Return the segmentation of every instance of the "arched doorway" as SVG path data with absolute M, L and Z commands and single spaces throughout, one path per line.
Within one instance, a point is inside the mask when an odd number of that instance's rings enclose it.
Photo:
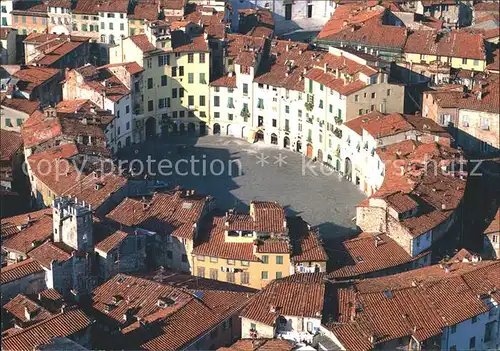
M 231 135 L 231 125 L 229 125 L 231 124 L 227 125 L 226 130 L 226 135 L 229 135 L 227 136 Z
M 257 143 L 259 141 L 264 141 L 264 132 L 261 130 L 260 130 L 256 132 L 256 139 Z
M 285 148 L 289 148 L 290 146 L 290 141 L 289 137 L 284 137 L 283 143 L 283 147 Z
M 352 163 L 350 159 L 348 158 L 346 158 L 345 161 L 345 168 L 344 173 L 347 178 L 350 179 L 352 178 Z
M 241 137 L 243 138 L 247 138 L 248 136 L 248 129 L 245 125 L 243 128 L 242 126 Z
M 178 127 L 177 123 L 173 123 L 172 126 L 172 133 L 176 134 L 177 132 L 178 134 Z
M 339 159 L 337 159 L 336 162 L 336 168 L 335 166 L 336 171 L 340 171 L 341 169 L 341 163 Z
M 308 142 L 307 147 L 306 153 L 307 157 L 308 157 L 312 158 L 313 156 L 313 146 L 309 143 Z
M 188 134 L 193 135 L 195 134 L 196 130 L 195 124 L 191 122 L 188 125 Z
M 276 134 L 274 133 L 272 133 L 271 136 L 271 144 L 276 145 L 278 144 L 278 138 Z
M 200 122 L 200 136 L 205 136 L 207 132 L 206 127 L 206 123 L 204 122 Z
M 121 141 L 118 141 L 117 144 L 117 148 L 120 149 L 121 149 L 122 145 L 121 146 Z
M 126 138 L 126 146 L 130 146 L 131 144 L 131 138 L 132 137 L 128 136 Z
M 220 131 L 221 129 L 220 124 L 216 123 L 215 123 L 213 127 L 213 134 L 216 135 L 220 135 Z
M 181 136 L 182 135 L 186 133 L 185 126 L 184 122 L 183 124 L 182 122 L 179 127 L 180 131 Z
M 323 155 L 322 150 L 318 150 L 317 155 L 318 160 L 319 162 L 323 162 Z
M 302 145 L 300 139 L 298 142 L 297 140 L 296 146 L 296 150 L 297 152 L 301 152 L 302 148 Z
M 328 165 L 333 166 L 333 159 L 331 155 L 328 155 L 327 157 L 327 161 Z
M 152 117 L 151 117 L 147 119 L 146 124 L 145 131 L 146 129 L 146 139 L 151 139 L 156 137 L 156 120 Z

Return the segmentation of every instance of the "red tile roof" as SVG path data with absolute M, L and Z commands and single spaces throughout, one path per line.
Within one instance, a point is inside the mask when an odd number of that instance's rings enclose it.
M 1 284 L 5 284 L 28 276 L 34 274 L 43 272 L 43 268 L 37 261 L 30 258 L 26 260 L 6 266 L 1 268 L 0 276 L 1 280 Z
M 163 8 L 173 10 L 179 10 L 184 9 L 187 3 L 187 0 L 160 0 L 160 4 L 161 8 Z
M 463 109 L 493 113 L 500 113 L 500 89 L 499 85 L 500 81 L 498 74 L 490 74 L 486 76 L 480 74 L 476 79 L 476 84 L 483 84 L 481 99 L 478 99 L 475 93 L 468 93 L 464 95 L 462 92 L 452 91 L 431 91 L 426 93 L 433 95 L 435 101 L 438 106 L 446 108 L 446 107 Z
M 343 241 L 340 245 L 337 245 L 338 250 L 336 250 L 333 259 L 337 268 L 329 274 L 329 278 L 340 279 L 351 278 L 407 264 L 422 257 L 430 252 L 424 252 L 414 258 L 410 255 L 392 239 L 385 234 L 362 233 L 354 238 Z
M 58 314 L 46 320 L 29 327 L 14 335 L 2 339 L 2 349 L 7 350 L 25 350 L 30 351 L 42 344 L 48 344 L 52 342 L 52 338 L 57 337 L 63 337 L 70 336 L 91 326 L 91 320 L 81 309 L 72 308 L 66 312 Z
M 32 92 L 36 88 L 53 78 L 60 73 L 60 69 L 46 68 L 29 66 L 25 68 L 18 71 L 12 75 L 20 80 L 17 84 L 18 88 L 22 91 Z
M 13 131 L 8 131 L 0 128 L 0 161 L 8 161 L 10 162 L 15 153 L 21 149 L 22 143 L 22 139 L 20 133 Z
M 134 35 L 129 37 L 132 42 L 144 53 L 144 52 L 148 52 L 154 50 L 156 50 L 156 47 L 150 42 L 145 34 L 141 34 L 137 35 Z
M 498 2 L 481 2 L 473 5 L 475 13 L 476 12 L 482 12 L 482 11 L 498 13 L 499 9 L 500 11 L 500 6 Z
M 221 87 L 236 88 L 236 75 L 234 74 L 233 73 L 230 77 L 229 74 L 227 74 L 223 76 L 211 82 L 210 81 L 210 86 Z
M 99 5 L 101 1 L 99 0 L 78 0 L 72 10 L 72 13 L 78 14 L 82 14 L 97 15 L 98 13 L 98 5 Z
M 43 244 L 37 247 L 28 253 L 29 257 L 34 259 L 38 261 L 42 266 L 48 269 L 51 269 L 51 265 L 53 261 L 59 262 L 63 262 L 68 260 L 72 257 L 72 253 L 73 249 L 66 245 L 62 243 L 53 243 L 48 241 Z
M 361 4 L 345 4 L 338 6 L 333 15 L 318 35 L 317 38 L 321 40 L 332 41 L 341 41 L 345 43 L 357 43 L 364 45 L 395 48 L 400 50 L 404 47 L 406 39 L 406 28 L 388 25 L 383 24 L 383 17 L 386 10 L 383 6 Z
M 345 123 L 346 127 L 356 132 L 357 134 L 362 135 L 362 130 L 366 130 L 368 134 L 375 138 L 381 138 L 409 131 L 414 129 L 412 125 L 399 113 L 387 114 L 383 114 L 379 112 L 371 112 L 369 113 L 358 117 Z
M 129 3 L 128 1 L 118 0 L 108 0 L 110 1 L 103 2 L 99 5 L 98 6 L 97 8 L 99 12 L 107 12 L 124 13 L 128 13 Z
M 113 249 L 118 245 L 126 238 L 127 238 L 128 234 L 122 231 L 118 230 L 117 230 L 109 236 L 104 239 L 96 244 L 95 245 L 95 249 L 101 251 L 105 253 L 107 253 Z
M 99 67 L 99 69 L 104 68 L 123 67 L 132 75 L 139 73 L 144 71 L 144 70 L 136 61 L 132 62 L 118 63 L 110 64 Z
M 338 299 L 339 303 L 338 310 L 344 313 L 336 318 L 341 324 L 335 323 L 327 325 L 346 348 L 356 350 L 368 350 L 388 341 L 412 335 L 416 340 L 421 342 L 431 337 L 441 334 L 442 328 L 456 324 L 488 311 L 488 307 L 481 299 L 483 294 L 494 291 L 493 287 L 498 286 L 500 275 L 500 263 L 493 261 L 484 261 L 476 264 L 468 263 L 452 263 L 447 270 L 436 265 L 422 268 L 399 274 L 383 277 L 361 280 L 354 283 L 354 287 L 337 292 L 338 296 L 346 296 Z M 373 344 L 366 341 L 373 337 Z
M 470 59 L 485 60 L 485 49 L 482 36 L 478 34 L 472 34 L 462 31 L 452 31 L 448 33 L 440 34 L 435 31 L 424 30 L 410 33 L 404 47 L 404 53 L 412 53 L 450 57 L 466 58 Z
M 118 274 L 113 278 L 95 289 L 93 293 L 93 308 L 97 311 L 104 313 L 119 326 L 123 323 L 123 315 L 133 310 L 131 318 L 138 318 L 152 326 L 156 326 L 159 333 L 151 334 L 137 322 L 123 328 L 122 332 L 126 344 L 135 349 L 181 349 L 187 346 L 229 317 L 235 314 L 247 303 L 250 296 L 244 293 L 205 290 L 199 293 L 186 291 L 156 282 L 122 274 Z M 158 307 L 159 298 L 165 302 L 165 307 Z M 108 313 L 104 312 L 105 305 L 110 306 Z
M 47 3 L 34 3 L 30 1 L 27 1 L 16 4 L 16 9 L 13 9 L 11 12 L 12 15 L 29 15 L 37 17 L 48 17 L 48 10 Z
M 177 52 L 209 52 L 208 44 L 208 40 L 202 35 L 191 37 L 187 34 L 182 31 L 179 30 L 171 32 L 172 50 L 170 51 Z
M 131 198 L 126 198 L 106 216 L 108 219 L 130 227 L 137 227 L 162 233 L 193 240 L 194 236 L 194 224 L 200 221 L 203 211 L 208 204 L 211 198 L 195 195 L 189 195 L 182 191 L 178 190 L 172 194 L 162 193 L 155 193 L 151 199 L 144 201 Z
M 335 78 L 334 73 L 326 72 L 322 69 L 314 68 L 306 74 L 306 78 L 310 79 L 323 85 L 345 96 L 347 96 L 353 93 L 362 89 L 368 85 L 365 82 L 358 80 L 348 83 L 342 78 Z
M 296 274 L 270 282 L 265 288 L 256 295 L 240 315 L 242 317 L 268 325 L 273 325 L 279 316 L 289 316 L 321 319 L 323 308 L 325 290 L 324 273 L 302 273 Z
M 50 48 L 45 49 L 38 55 L 28 63 L 35 64 L 41 66 L 49 67 L 54 64 L 68 55 L 74 55 L 80 47 L 86 44 L 85 41 L 77 40 L 79 41 L 70 41 L 66 38 L 62 38 L 54 40 L 50 43 Z M 89 38 L 91 37 L 87 38 L 87 42 L 91 39 Z
M 273 339 L 242 339 L 237 341 L 232 345 L 228 347 L 223 347 L 218 349 L 218 351 L 291 351 L 295 349 L 295 346 L 291 342 L 287 340 Z
M 6 238 L 21 231 L 23 225 L 27 224 L 28 221 L 36 221 L 46 216 L 51 216 L 52 212 L 52 208 L 48 208 L 36 211 L 22 214 L 11 217 L 1 219 L 0 225 L 1 229 L 1 234 L 2 240 L 6 240 Z
M 40 105 L 39 101 L 34 101 L 18 98 L 9 98 L 2 94 L 1 99 L 0 97 L 1 103 L 2 108 L 9 108 L 14 110 L 23 112 L 29 115 L 37 111 Z
M 25 254 L 31 251 L 36 245 L 49 239 L 52 235 L 52 230 L 53 222 L 51 214 L 47 214 L 36 219 L 31 219 L 28 226 L 22 229 L 17 233 L 11 236 L 6 240 L 2 244 L 3 249 L 14 252 L 18 254 Z
M 47 310 L 29 298 L 20 294 L 16 296 L 3 306 L 6 311 L 12 315 L 19 321 L 23 323 L 31 324 L 36 323 L 51 317 L 51 313 Z M 30 315 L 28 320 L 26 311 Z
M 140 1 L 135 4 L 132 12 L 128 13 L 127 17 L 131 19 L 139 19 L 151 21 L 157 20 L 160 12 L 159 1 Z

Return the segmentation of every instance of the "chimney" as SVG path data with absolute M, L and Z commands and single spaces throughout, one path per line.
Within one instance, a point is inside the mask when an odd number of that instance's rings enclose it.
M 324 72 L 326 73 L 328 69 L 328 65 L 326 62 L 324 65 Z
M 355 303 L 353 303 L 349 302 L 350 306 L 350 320 L 353 321 L 355 320 L 356 316 L 356 308 Z
M 287 43 L 286 48 L 286 52 L 290 51 L 289 50 L 289 46 Z
M 31 314 L 27 306 L 25 306 L 24 309 L 25 318 L 29 321 L 31 321 Z
M 67 305 L 65 304 L 64 303 L 61 307 L 61 313 L 65 313 L 67 310 Z

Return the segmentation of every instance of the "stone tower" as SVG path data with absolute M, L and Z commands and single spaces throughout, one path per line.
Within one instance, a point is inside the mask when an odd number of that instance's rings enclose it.
M 88 251 L 92 249 L 93 245 L 93 223 L 91 207 L 83 202 L 79 204 L 77 198 L 65 197 L 61 197 L 54 200 L 53 209 L 53 226 L 54 242 L 62 242 L 79 251 Z

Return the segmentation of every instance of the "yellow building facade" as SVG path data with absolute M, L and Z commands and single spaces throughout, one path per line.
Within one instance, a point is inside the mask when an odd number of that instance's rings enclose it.
M 486 67 L 486 59 L 475 59 L 455 57 L 443 56 L 432 55 L 412 53 L 405 53 L 404 55 L 406 62 L 410 63 L 421 64 L 421 63 L 430 64 L 435 62 L 439 62 L 443 64 L 447 64 L 451 67 L 456 69 L 460 69 L 473 70 L 477 72 L 483 72 Z

